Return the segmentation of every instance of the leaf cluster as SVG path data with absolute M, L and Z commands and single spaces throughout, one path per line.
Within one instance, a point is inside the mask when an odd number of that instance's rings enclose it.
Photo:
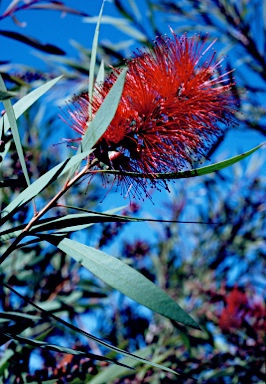
M 90 183 L 85 198 L 82 181 L 91 168 L 87 157 L 112 120 L 120 99 L 126 74 L 125 70 L 119 77 L 94 118 L 75 155 L 59 158 L 57 150 L 47 150 L 38 133 L 42 130 L 52 131 L 54 121 L 33 120 L 29 109 L 47 92 L 59 86 L 61 77 L 44 81 L 32 91 L 28 84 L 6 74 L 2 77 L 13 85 L 9 91 L 1 77 L 0 94 L 6 112 L 0 120 L 1 144 L 1 232 L 0 281 L 1 285 L 0 340 L 1 345 L 0 376 L 3 382 L 54 382 L 61 380 L 96 383 L 148 382 L 152 383 L 193 382 L 195 377 L 206 382 L 256 382 L 263 379 L 263 312 L 260 299 L 265 283 L 261 277 L 250 278 L 263 268 L 265 226 L 262 219 L 264 208 L 262 201 L 265 183 L 258 170 L 250 164 L 247 172 L 236 164 L 232 178 L 227 178 L 221 170 L 238 162 L 258 150 L 259 146 L 239 155 L 212 165 L 173 174 L 152 174 L 154 178 L 183 179 L 176 196 L 173 192 L 165 215 L 157 219 L 131 217 L 130 210 L 112 209 L 102 212 L 96 204 L 102 196 L 97 184 Z M 120 0 L 114 3 L 123 16 L 123 22 L 102 16 L 102 8 L 97 23 L 90 60 L 89 96 L 93 97 L 93 84 L 104 80 L 104 64 L 99 61 L 104 54 L 118 63 L 123 54 L 98 44 L 100 20 L 117 26 L 130 36 L 148 45 L 149 33 L 141 21 L 142 16 L 135 1 L 129 1 L 130 8 L 126 8 Z M 97 232 L 100 244 L 116 241 L 116 232 L 109 231 L 133 222 L 135 226 L 148 221 L 159 229 L 154 243 L 141 238 L 131 242 L 127 238 L 114 257 L 91 245 Z M 190 15 L 191 27 L 200 16 L 205 24 L 214 27 L 216 21 L 208 21 L 206 8 L 198 2 L 188 1 L 185 8 L 170 2 L 147 2 L 151 32 L 161 33 L 155 23 L 155 11 L 177 17 Z M 61 3 L 50 1 L 44 4 L 33 2 L 15 2 L 5 11 L 2 17 L 14 16 L 19 10 L 35 8 L 77 13 Z M 256 46 L 252 49 L 252 30 L 245 31 L 244 18 L 248 17 L 247 11 L 215 1 L 224 12 L 223 23 L 242 16 L 241 33 L 245 33 L 250 37 L 246 53 L 254 57 Z M 238 299 L 243 291 L 248 298 L 246 307 L 236 304 L 229 325 L 222 323 L 224 309 L 230 306 L 230 291 L 236 292 Z M 46 52 L 55 54 L 60 52 L 31 38 L 1 31 L 6 37 L 17 38 Z M 63 63 L 76 71 L 75 75 L 87 73 L 88 63 L 83 66 L 65 59 Z M 202 224 L 181 226 L 177 222 L 188 221 L 188 211 L 192 205 L 194 209 L 193 220 Z M 44 368 L 30 372 L 30 365 L 34 357 L 42 360 Z M 260 115 L 257 119 L 250 117 L 258 131 L 263 132 Z M 27 128 L 23 130 L 18 119 L 23 114 Z M 233 283 L 242 277 L 236 273 L 242 274 L 250 284 L 243 279 L 242 286 Z M 258 303 L 251 299 L 259 285 Z M 226 36 L 241 44 L 230 30 Z M 199 204 L 197 199 L 203 191 L 206 199 Z M 140 313 L 143 306 L 156 313 Z M 90 22 L 96 22 L 83 13 L 76 12 Z M 66 73 L 65 84 L 69 84 L 72 74 Z M 24 94 L 15 104 L 11 103 L 12 98 Z M 126 174 L 131 177 L 147 177 L 147 175 Z M 246 105 L 253 109 L 252 99 Z M 197 11 L 189 14 L 193 5 Z M 237 93 L 242 107 L 242 95 Z M 97 327 L 91 331 L 96 318 Z M 246 115 L 242 120 L 249 125 Z M 88 51 L 83 55 L 85 64 Z M 262 64 L 257 56 L 256 65 Z M 115 171 L 100 171 L 105 174 Z M 132 304 L 132 299 L 141 305 Z

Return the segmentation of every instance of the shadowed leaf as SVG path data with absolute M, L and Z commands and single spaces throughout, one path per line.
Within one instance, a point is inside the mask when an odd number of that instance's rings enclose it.
M 98 355 L 91 353 L 78 350 L 58 345 L 32 339 L 29 338 L 16 335 L 7 333 L 4 333 L 4 337 L 5 336 L 10 339 L 13 339 L 18 341 L 22 344 L 28 344 L 34 347 L 36 347 L 49 350 L 73 355 L 82 356 L 95 360 L 111 362 L 113 363 L 130 369 L 131 367 L 127 366 L 122 363 L 119 363 L 117 360 Z
M 64 4 L 57 2 L 59 3 L 49 4 L 35 4 L 31 5 L 31 9 L 42 9 L 56 11 L 60 11 L 64 13 L 68 13 L 80 16 L 88 17 L 90 16 L 86 13 L 64 5 Z
M 109 210 L 104 213 L 93 212 L 85 214 L 72 214 L 60 217 L 54 218 L 50 218 L 39 220 L 37 224 L 32 226 L 29 232 L 30 235 L 44 231 L 53 230 L 57 230 L 56 234 L 72 232 L 87 228 L 92 225 L 96 223 L 103 222 L 108 222 L 131 221 L 122 216 L 120 217 L 112 214 L 123 208 L 117 208 L 115 209 Z M 18 236 L 26 226 L 28 224 L 24 224 L 19 226 L 10 228 L 0 232 L 0 241 L 6 241 L 10 239 Z
M 90 384 L 105 384 L 120 377 L 126 376 L 131 374 L 131 371 L 126 368 L 122 367 L 119 367 L 109 366 L 94 377 L 90 380 Z M 135 355 L 144 358 L 148 359 L 150 355 L 151 356 L 153 352 L 153 347 L 149 346 L 135 352 Z M 131 364 L 132 368 L 133 368 L 137 367 L 140 363 L 137 361 L 132 362 L 131 358 L 126 357 L 119 360 L 125 364 Z
M 219 171 L 232 165 L 240 161 L 249 156 L 256 151 L 261 148 L 266 144 L 264 143 L 259 145 L 246 152 L 241 154 L 225 160 L 211 165 L 198 168 L 191 170 L 178 172 L 166 173 L 158 173 L 146 174 L 134 172 L 128 172 L 112 170 L 100 170 L 96 173 L 105 173 L 117 175 L 116 174 L 132 177 L 145 178 L 151 177 L 154 179 L 164 179 L 166 180 L 187 178 L 199 176 L 206 175 L 213 172 Z
M 16 32 L 3 30 L 0 30 L 0 35 L 13 39 L 26 44 L 44 52 L 55 55 L 65 55 L 65 53 L 62 49 L 55 46 L 51 44 L 44 44 L 34 38 L 26 36 Z
M 30 181 L 26 163 L 24 156 L 22 145 L 15 115 L 13 107 L 10 100 L 8 98 L 7 100 L 3 100 L 3 102 L 5 109 L 7 117 L 8 118 L 16 148 L 21 166 L 24 176 L 28 185 L 30 185 Z M 4 91 L 5 92 L 7 91 L 3 80 L 0 74 L 0 89 Z
M 8 218 L 16 212 L 18 208 L 26 204 L 36 196 L 46 187 L 56 180 L 61 176 L 71 169 L 75 164 L 79 163 L 92 152 L 90 151 L 86 151 L 62 162 L 43 175 L 17 196 L 2 212 L 1 219 L 1 223 L 7 222 Z
M 40 307 L 27 298 L 22 295 L 18 292 L 12 287 L 5 283 L 2 285 L 9 289 L 13 292 L 19 297 L 23 299 L 41 312 L 44 318 L 51 318 L 55 320 L 59 323 L 78 333 L 91 339 L 103 346 L 117 353 L 128 357 L 134 360 L 136 360 L 142 363 L 147 364 L 172 373 L 179 374 L 171 369 L 158 364 L 153 362 L 149 362 L 149 361 L 143 358 L 130 353 L 119 348 L 111 345 L 103 340 L 100 339 L 90 334 L 75 326 L 56 316 L 52 313 L 44 310 Z M 45 239 L 53 244 L 53 237 L 47 235 Z
M 16 93 L 2 90 L 0 90 L 0 101 L 9 99 L 16 96 Z

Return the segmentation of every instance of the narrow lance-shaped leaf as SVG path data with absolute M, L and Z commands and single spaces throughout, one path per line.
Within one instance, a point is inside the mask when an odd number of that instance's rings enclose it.
M 122 222 L 131 221 L 124 218 L 118 219 L 114 216 L 112 219 L 112 215 L 96 214 L 71 214 L 61 218 L 51 220 L 47 223 L 40 223 L 32 227 L 30 233 L 37 233 L 42 231 L 53 230 L 59 230 L 55 233 L 60 233 L 60 232 L 64 233 L 82 229 L 89 227 L 95 223 L 112 222 Z
M 0 90 L 0 101 L 6 100 L 16 96 L 16 93 L 2 90 Z
M 96 84 L 98 85 L 104 82 L 104 78 L 105 74 L 104 69 L 104 61 L 102 60 L 100 65 L 96 79 Z
M 7 154 L 9 150 L 11 142 L 9 140 L 9 142 L 5 144 L 4 151 L 0 153 L 0 167 L 1 167 L 5 158 L 5 157 Z M 1 183 L 0 187 L 2 187 L 2 184 L 5 184 L 4 181 L 1 181 Z
M 0 312 L 0 319 L 6 319 L 12 321 L 19 322 L 25 320 L 23 319 L 35 321 L 40 320 L 40 316 L 31 315 L 24 313 L 20 313 L 9 311 L 7 312 Z
M 42 232 L 49 231 L 57 231 L 53 233 L 57 235 L 74 232 L 88 228 L 93 225 L 99 223 L 122 222 L 148 222 L 171 223 L 183 223 L 212 224 L 217 224 L 213 222 L 193 221 L 165 220 L 159 219 L 136 218 L 128 216 L 116 215 L 112 214 L 120 209 L 119 208 L 101 213 L 92 211 L 88 213 L 76 214 L 71 214 L 60 217 L 43 219 L 38 221 L 38 223 L 32 226 L 29 231 L 29 235 L 34 235 L 39 236 Z M 27 224 L 19 225 L 19 226 L 6 229 L 0 233 L 0 241 L 6 241 L 12 238 L 19 236 Z
M 89 79 L 89 101 L 90 99 L 89 107 L 89 111 L 88 111 L 90 121 L 92 118 L 92 104 L 94 83 L 95 66 L 96 62 L 96 58 L 98 46 L 98 41 L 100 28 L 100 24 L 102 16 L 104 6 L 104 2 L 103 0 L 102 4 L 98 18 L 95 31 L 94 36 L 91 54 L 90 60 Z
M 28 315 L 26 314 L 18 314 L 14 312 L 0 312 L 0 346 L 1 346 L 7 342 L 10 339 L 2 334 L 6 333 L 10 333 L 16 335 L 22 332 L 26 329 L 33 326 L 36 320 L 40 319 L 40 317 Z
M 30 106 L 42 96 L 56 84 L 62 77 L 63 76 L 60 76 L 56 78 L 52 80 L 51 80 L 32 91 L 14 104 L 13 107 L 16 119 L 22 115 Z M 0 127 L 3 122 L 4 125 L 4 132 L 6 133 L 10 127 L 10 125 L 7 117 L 6 114 L 4 116 L 0 118 Z
M 59 323 L 78 333 L 83 335 L 91 339 L 109 349 L 117 353 L 131 358 L 145 364 L 148 364 L 154 367 L 176 374 L 178 373 L 171 369 L 158 364 L 154 362 L 150 362 L 147 360 L 139 356 L 135 356 L 135 355 L 121 349 L 117 347 L 113 346 L 102 340 L 86 332 L 70 323 L 68 323 L 64 320 L 56 316 L 52 313 L 45 310 L 41 308 L 30 300 L 22 295 L 18 292 L 12 287 L 7 284 L 3 283 L 3 287 L 4 286 L 9 289 L 13 292 L 18 296 L 23 299 L 41 312 L 43 317 L 47 318 L 51 318 L 55 320 Z M 45 240 L 49 241 L 53 238 L 47 235 Z
M 115 27 L 126 34 L 141 42 L 145 42 L 147 38 L 146 37 L 143 33 L 133 26 L 133 24 L 123 18 L 120 18 L 108 16 L 104 16 L 101 20 L 102 24 L 107 24 L 111 25 Z M 97 19 L 96 17 L 87 17 L 83 20 L 87 23 L 94 23 L 98 20 Z
M 140 22 L 142 19 L 142 15 L 138 7 L 136 2 L 133 0 L 129 0 L 130 6 L 131 6 L 132 12 L 136 20 L 138 20 Z
M 15 351 L 10 349 L 8 349 L 6 348 L 4 353 L 2 355 L 1 353 L 0 368 L 0 376 L 4 372 L 9 365 L 12 360 L 11 360 L 15 353 Z
M 22 169 L 24 175 L 26 180 L 27 184 L 30 185 L 30 181 L 27 168 L 22 146 L 19 133 L 15 115 L 11 102 L 9 99 L 5 99 L 7 100 L 3 100 L 3 102 L 9 122 L 11 129 L 14 141 L 18 155 Z M 7 91 L 3 80 L 1 74 L 0 77 L 0 90 Z
M 105 384 L 109 382 L 113 382 L 120 377 L 127 376 L 125 375 L 130 375 L 132 372 L 126 368 L 109 365 L 111 366 L 107 367 L 103 370 L 102 370 L 95 376 L 90 380 L 90 384 Z M 151 356 L 154 351 L 151 345 L 149 345 L 149 346 L 135 352 L 135 355 L 146 359 L 150 356 Z M 124 364 L 130 364 L 133 368 L 137 367 L 140 363 L 136 359 L 132 364 L 129 357 L 124 357 L 118 361 Z
M 0 154 L 0 167 L 1 167 L 4 160 L 9 150 L 11 143 L 9 139 L 6 143 L 4 140 L 4 149 L 3 146 L 2 146 Z M 0 140 L 4 139 L 5 132 L 4 127 L 4 120 L 2 119 L 0 119 Z M 4 184 L 4 180 L 1 180 L 1 184 Z M 0 186 L 1 188 L 1 185 Z
M 0 137 L 2 140 L 2 138 L 4 134 L 4 123 L 3 119 L 1 120 L 0 121 Z
M 49 185 L 59 177 L 64 174 L 76 165 L 76 164 L 81 162 L 83 158 L 87 157 L 92 151 L 86 151 L 62 162 L 43 175 L 37 180 L 33 183 L 21 193 L 2 211 L 1 220 L 2 224 L 8 220 L 10 216 L 16 212 L 18 208 L 26 204 L 27 203 L 40 193 L 43 189 Z
M 30 5 L 30 8 L 33 9 L 41 9 L 54 10 L 59 11 L 65 13 L 70 13 L 76 15 L 87 17 L 88 17 L 88 14 L 84 12 L 64 5 L 63 3 L 59 2 L 58 3 L 54 2 L 55 3 L 43 4 L 34 4 Z
M 241 154 L 217 163 L 207 166 L 185 171 L 168 173 L 156 173 L 146 174 L 135 172 L 127 172 L 108 169 L 106 170 L 98 170 L 97 173 L 105 173 L 117 175 L 121 175 L 128 176 L 134 178 L 144 178 L 163 179 L 167 180 L 174 179 L 178 179 L 194 177 L 199 176 L 206 175 L 213 172 L 219 171 L 232 165 L 240 161 L 249 156 L 260 148 L 264 146 L 265 142 L 259 145 L 246 152 Z
M 117 360 L 98 355 L 91 353 L 78 350 L 50 343 L 32 339 L 29 338 L 16 335 L 7 333 L 3 333 L 3 335 L 11 339 L 17 340 L 18 341 L 23 344 L 28 344 L 34 347 L 50 350 L 62 353 L 66 353 L 68 354 L 87 357 L 94 360 L 105 361 L 111 362 L 118 365 L 128 368 L 131 368 L 127 365 L 122 364 L 124 363 L 119 363 Z
M 56 45 L 48 44 L 44 44 L 40 42 L 40 41 L 36 39 L 17 32 L 4 30 L 0 30 L 0 35 L 13 39 L 33 47 L 41 51 L 52 54 L 57 55 L 65 55 L 65 53 L 62 49 L 55 46 Z
M 123 71 L 118 77 L 115 83 L 104 100 L 92 121 L 90 122 L 89 129 L 87 129 L 84 135 L 81 143 L 78 149 L 78 153 L 91 149 L 104 133 L 108 127 L 112 120 L 116 112 L 122 93 L 124 85 L 126 74 L 126 70 Z M 77 164 L 70 172 L 68 178 L 71 178 L 79 166 Z
M 115 209 L 109 210 L 104 213 L 93 212 L 85 214 L 72 214 L 66 215 L 62 217 L 50 218 L 39 220 L 37 224 L 33 225 L 29 231 L 29 235 L 46 231 L 57 230 L 56 234 L 71 232 L 80 230 L 88 227 L 96 223 L 102 222 L 123 221 L 128 221 L 121 216 L 121 220 L 116 218 L 117 216 L 112 214 L 123 208 L 120 207 Z M 20 226 L 10 228 L 0 232 L 0 241 L 6 241 L 12 238 L 19 236 L 27 224 L 19 225 Z
M 69 255 L 99 278 L 112 287 L 118 290 L 127 296 L 150 309 L 164 316 L 195 328 L 200 329 L 197 323 L 172 299 L 168 295 L 149 280 L 137 271 L 118 259 L 100 251 L 77 242 L 66 238 L 57 243 L 57 247 Z
M 82 140 L 81 145 L 83 151 L 93 148 L 93 147 L 104 133 L 108 127 L 112 120 L 116 112 L 122 93 L 124 85 L 127 70 L 125 68 L 122 73 L 118 77 L 115 83 L 107 95 L 104 100 L 92 121 L 90 123 L 89 129 L 87 129 Z

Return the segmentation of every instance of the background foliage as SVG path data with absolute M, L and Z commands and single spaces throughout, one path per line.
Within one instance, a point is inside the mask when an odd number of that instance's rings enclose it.
M 102 223 L 83 230 L 76 239 L 107 252 L 112 251 L 118 258 L 137 270 L 161 288 L 199 322 L 202 330 L 188 328 L 175 321 L 150 312 L 96 278 L 63 252 L 44 241 L 36 243 L 33 238 L 15 251 L 0 267 L 1 345 L 0 376 L 3 383 L 41 382 L 106 383 L 192 383 L 195 379 L 208 383 L 263 383 L 265 379 L 264 355 L 265 351 L 265 277 L 265 175 L 263 171 L 264 155 L 262 149 L 247 160 L 223 171 L 192 179 L 175 181 L 167 198 L 155 199 L 151 217 L 176 221 L 212 222 L 216 224 L 145 223 L 150 229 L 147 236 L 142 235 L 143 224 L 119 221 Z M 133 41 L 135 46 L 149 45 L 154 36 L 167 32 L 168 24 L 177 32 L 208 32 L 211 38 L 218 36 L 218 50 L 227 54 L 226 63 L 229 69 L 235 68 L 236 90 L 239 101 L 239 127 L 231 127 L 225 135 L 231 134 L 230 129 L 262 140 L 265 130 L 265 103 L 263 97 L 265 90 L 265 24 L 262 1 L 186 1 L 178 2 L 146 0 L 144 13 L 137 1 L 113 1 L 120 18 L 103 14 L 102 24 L 109 23 L 123 32 L 121 45 L 100 42 L 97 58 L 97 69 L 102 59 L 108 64 L 119 66 L 127 56 Z M 35 87 L 63 73 L 64 79 L 49 91 L 54 99 L 63 100 L 71 89 L 71 95 L 87 88 L 90 49 L 75 44 L 79 55 L 76 59 L 67 57 L 55 40 L 44 45 L 38 39 L 38 30 L 34 39 L 26 35 L 26 30 L 17 35 L 0 30 L 1 36 L 24 42 L 46 53 L 43 58 L 52 68 L 47 71 L 1 62 L 0 72 L 9 90 L 19 99 Z M 54 133 L 62 123 L 58 117 L 58 110 L 41 100 L 33 105 L 18 122 L 30 179 L 36 180 L 64 159 L 60 155 L 73 156 L 73 149 L 50 145 L 61 140 Z M 26 186 L 16 148 L 10 135 L 1 134 L 1 149 L 10 146 L 1 169 L 1 199 L 2 211 Z M 32 306 L 31 302 L 76 327 L 151 361 L 180 372 L 179 377 L 125 357 L 120 360 L 124 365 L 135 366 L 135 370 L 95 360 L 88 352 L 96 355 L 117 358 L 115 353 L 50 318 L 46 312 Z M 101 202 L 106 193 L 100 178 L 97 182 L 77 184 L 70 194 L 60 200 L 61 205 L 75 206 L 94 211 L 103 210 Z M 12 16 L 15 22 L 23 10 L 29 12 L 31 8 L 71 13 L 76 12 L 81 22 L 95 23 L 95 17 L 66 7 L 63 3 L 38 1 L 20 2 L 14 1 L 7 13 L 2 5 L 0 21 Z M 32 206 L 26 205 L 10 219 L 10 226 L 14 228 L 27 222 L 32 214 Z M 119 214 L 137 217 L 144 215 L 146 202 L 133 201 Z M 41 198 L 44 203 L 58 191 L 54 183 L 42 192 Z M 54 209 L 53 216 L 76 212 L 63 207 Z M 2 233 L 1 254 L 5 252 L 9 243 Z M 62 346 L 57 350 L 51 350 L 51 344 Z M 72 348 L 72 354 L 65 354 L 64 348 Z M 220 140 L 212 152 L 222 145 Z M 116 192 L 110 192 L 113 199 Z

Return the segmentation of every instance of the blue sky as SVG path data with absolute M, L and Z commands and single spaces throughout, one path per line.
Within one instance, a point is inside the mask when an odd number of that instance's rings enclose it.
M 95 24 L 84 23 L 82 17 L 70 14 L 63 15 L 59 12 L 55 11 L 35 10 L 26 10 L 15 13 L 20 23 L 25 23 L 25 27 L 17 26 L 10 17 L 1 20 L 0 25 L 0 30 L 9 30 L 13 31 L 37 38 L 43 43 L 48 43 L 53 44 L 65 50 L 67 55 L 74 55 L 78 52 L 70 45 L 70 38 L 79 42 L 86 47 L 91 47 Z M 15 63 L 21 63 L 43 69 L 45 68 L 45 64 L 39 59 L 35 55 L 36 50 L 26 45 L 10 39 L 0 36 L 0 42 L 1 52 L 0 61 L 9 60 Z M 92 16 L 98 15 L 101 7 L 101 0 L 90 1 L 84 0 L 75 1 L 67 0 L 63 4 L 87 13 Z M 121 34 L 114 28 L 109 26 L 103 25 L 101 29 L 101 38 L 107 38 L 116 43 L 121 38 Z M 106 1 L 104 13 L 109 15 L 118 16 L 115 8 L 111 2 Z M 0 3 L 0 12 L 1 15 L 10 3 L 10 0 L 5 0 Z

